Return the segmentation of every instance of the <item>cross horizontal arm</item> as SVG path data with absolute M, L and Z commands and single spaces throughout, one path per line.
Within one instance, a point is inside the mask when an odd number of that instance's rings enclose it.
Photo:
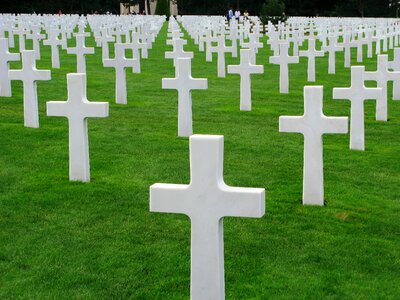
M 172 184 L 167 184 L 157 183 L 150 186 L 150 211 L 155 212 L 178 213 L 184 214 L 188 215 L 189 213 L 186 203 L 183 199 L 185 199 L 190 185 Z

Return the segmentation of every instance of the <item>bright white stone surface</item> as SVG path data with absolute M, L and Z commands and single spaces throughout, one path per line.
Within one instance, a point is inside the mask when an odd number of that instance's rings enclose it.
M 228 65 L 228 73 L 235 74 L 240 74 L 240 110 L 251 111 L 252 104 L 251 91 L 251 74 L 262 74 L 264 71 L 264 65 L 253 65 L 251 62 L 251 49 L 240 49 L 240 65 Z
M 382 96 L 382 88 L 366 88 L 364 84 L 364 78 L 365 66 L 351 66 L 351 84 L 350 88 L 333 88 L 333 99 L 346 99 L 350 100 L 351 104 L 350 133 L 350 149 L 355 150 L 365 150 L 365 140 L 364 117 L 364 100 L 380 99 Z
M 20 54 L 18 53 L 11 53 L 9 52 L 8 43 L 8 39 L 6 38 L 0 38 L 0 96 L 5 97 L 11 97 L 12 93 L 11 86 L 11 82 L 8 74 L 10 61 L 19 61 L 20 59 Z
M 365 72 L 364 75 L 365 80 L 369 80 L 376 81 L 378 87 L 382 88 L 382 97 L 376 101 L 376 121 L 387 121 L 388 114 L 387 97 L 388 92 L 387 91 L 387 85 L 388 81 L 393 81 L 400 80 L 400 72 L 392 71 L 391 73 L 388 69 L 388 55 L 378 55 L 377 64 L 377 70 L 375 71 Z
M 129 59 L 125 57 L 125 50 L 128 44 L 116 43 L 114 44 L 115 52 L 115 58 L 111 59 L 104 59 L 103 62 L 104 67 L 112 67 L 115 69 L 116 75 L 115 87 L 116 103 L 119 104 L 127 104 L 127 99 L 126 76 L 126 68 L 131 67 L 133 68 L 135 64 L 135 59 Z
M 36 68 L 35 51 L 31 50 L 23 50 L 22 53 L 22 70 L 9 70 L 9 80 L 19 80 L 23 82 L 24 111 L 24 127 L 38 128 L 39 126 L 38 99 L 37 96 L 37 87 L 36 82 L 43 80 L 51 80 L 51 72 L 48 70 L 37 70 Z
M 218 77 L 222 78 L 226 77 L 226 72 L 225 57 L 225 53 L 230 52 L 231 52 L 231 49 L 225 45 L 225 36 L 220 35 L 222 36 L 218 36 L 217 41 L 217 46 L 213 47 L 211 47 L 211 52 L 217 52 L 218 70 Z
M 89 151 L 87 118 L 92 117 L 108 117 L 109 105 L 107 102 L 96 102 L 98 103 L 89 102 L 86 96 L 86 74 L 77 74 L 67 74 L 68 98 L 66 102 L 54 101 L 47 102 L 47 116 L 53 116 L 64 117 L 68 118 L 69 130 L 69 176 L 71 181 L 75 181 L 90 182 L 90 177 Z
M 324 51 L 317 51 L 315 47 L 316 43 L 315 39 L 309 39 L 308 42 L 308 49 L 306 52 L 305 50 L 299 51 L 299 56 L 302 57 L 307 57 L 308 59 L 308 81 L 311 82 L 315 82 L 316 78 L 315 73 L 315 58 L 318 57 L 323 57 L 324 55 Z
M 288 65 L 292 63 L 299 63 L 299 57 L 297 56 L 289 56 L 288 53 L 289 44 L 286 42 L 281 42 L 279 46 L 280 46 L 280 51 L 279 56 L 271 56 L 268 61 L 272 64 L 279 64 L 280 66 L 280 93 L 289 93 L 289 72 Z
M 304 86 L 304 116 L 281 116 L 279 119 L 279 132 L 291 132 L 304 134 L 304 158 L 303 181 L 303 204 L 308 205 L 324 205 L 323 161 L 323 145 L 322 134 L 344 133 L 348 132 L 348 117 L 328 117 L 323 114 L 323 86 Z
M 68 48 L 67 51 L 68 54 L 75 54 L 77 58 L 77 73 L 86 73 L 86 66 L 85 55 L 90 54 L 94 54 L 94 48 L 87 48 L 85 45 L 85 35 L 83 34 L 76 34 L 76 47 L 72 48 Z
M 155 212 L 180 213 L 189 216 L 191 221 L 191 284 L 190 299 L 195 300 L 201 300 L 205 299 L 220 300 L 225 299 L 224 276 L 223 223 L 223 218 L 227 216 L 238 217 L 250 217 L 261 218 L 265 213 L 265 190 L 260 188 L 244 188 L 227 186 L 224 182 L 223 175 L 223 136 L 193 135 L 190 139 L 190 167 L 191 179 L 189 185 L 177 184 L 155 184 L 150 187 L 150 211 Z
M 207 79 L 196 79 L 191 76 L 191 58 L 177 58 L 177 65 L 175 73 L 176 78 L 166 78 L 162 79 L 162 89 L 176 89 L 178 92 L 178 136 L 183 137 L 187 137 L 193 135 L 192 120 L 192 102 L 191 91 L 195 89 L 208 89 L 208 83 Z

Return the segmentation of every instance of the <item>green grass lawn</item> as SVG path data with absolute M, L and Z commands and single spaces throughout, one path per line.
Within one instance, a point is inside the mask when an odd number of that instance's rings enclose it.
M 164 52 L 173 48 L 165 43 L 167 28 L 165 24 L 147 58 L 142 60 L 142 74 L 133 74 L 127 69 L 128 105 L 115 105 L 115 73 L 113 68 L 102 68 L 100 47 L 94 55 L 87 56 L 87 93 L 89 101 L 107 101 L 111 104 L 109 118 L 89 119 L 91 183 L 69 182 L 68 163 L 68 126 L 66 118 L 46 117 L 46 101 L 67 99 L 66 74 L 76 71 L 76 57 L 61 50 L 61 69 L 52 69 L 52 80 L 38 83 L 40 129 L 23 128 L 22 82 L 12 82 L 13 97 L 0 99 L 0 299 L 188 299 L 190 292 L 190 221 L 185 215 L 149 213 L 149 186 L 156 182 L 189 184 L 189 155 L 188 138 L 177 138 L 177 91 L 161 89 L 161 78 L 174 77 L 173 61 L 164 59 Z M 224 179 L 231 186 L 266 188 L 266 214 L 262 219 L 239 218 L 224 218 L 226 299 L 262 299 L 271 298 L 306 299 L 332 298 L 337 299 L 400 299 L 400 102 L 391 101 L 391 83 L 389 87 L 389 122 L 375 122 L 375 101 L 367 101 L 365 106 L 366 152 L 349 151 L 349 135 L 325 135 L 324 142 L 325 207 L 302 206 L 303 135 L 277 132 L 279 115 L 303 115 L 303 86 L 307 84 L 307 60 L 301 57 L 300 64 L 290 65 L 290 94 L 279 95 L 279 66 L 267 64 L 272 51 L 266 46 L 258 52 L 257 63 L 265 65 L 265 74 L 252 76 L 253 110 L 249 112 L 239 111 L 239 76 L 227 74 L 227 78 L 217 78 L 217 60 L 208 63 L 190 39 L 185 49 L 195 51 L 192 69 L 193 77 L 208 78 L 209 90 L 192 92 L 194 133 L 225 135 Z M 324 113 L 329 116 L 349 116 L 350 101 L 332 100 L 332 88 L 350 86 L 350 69 L 343 68 L 343 52 L 337 55 L 336 75 L 328 75 L 328 57 L 317 59 L 316 85 L 324 85 Z M 42 46 L 42 59 L 36 63 L 40 69 L 51 69 L 50 47 Z M 376 70 L 376 58 L 365 60 L 366 70 Z M 227 64 L 238 64 L 240 59 L 227 56 Z M 86 45 L 95 46 L 94 39 L 89 38 Z M 20 68 L 20 63 L 11 63 L 12 68 Z M 357 64 L 354 48 L 352 64 Z

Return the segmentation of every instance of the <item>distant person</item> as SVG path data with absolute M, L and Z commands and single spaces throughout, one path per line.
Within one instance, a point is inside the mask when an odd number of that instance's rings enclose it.
M 247 10 L 245 10 L 243 15 L 245 20 L 249 20 L 249 14 Z
M 233 8 L 231 7 L 228 12 L 227 19 L 228 17 L 228 22 L 233 18 L 234 14 L 233 12 Z
M 58 12 L 59 17 L 60 16 L 62 15 L 62 11 L 60 9 Z
M 238 22 L 239 21 L 241 14 L 240 10 L 238 8 L 235 12 L 235 18 Z

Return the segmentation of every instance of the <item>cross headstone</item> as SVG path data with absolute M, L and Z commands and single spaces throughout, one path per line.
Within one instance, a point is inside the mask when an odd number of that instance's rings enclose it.
M 336 36 L 330 36 L 329 39 L 329 45 L 325 47 L 322 47 L 322 50 L 327 51 L 329 55 L 328 72 L 330 74 L 335 74 L 335 60 L 336 52 L 341 51 L 343 51 L 343 47 L 336 44 L 337 40 Z
M 48 70 L 36 70 L 35 50 L 23 50 L 22 53 L 22 70 L 9 70 L 8 74 L 10 80 L 18 80 L 22 81 L 23 85 L 24 111 L 24 127 L 38 128 L 39 126 L 38 99 L 37 96 L 37 88 L 36 81 L 49 80 L 51 79 L 51 72 Z
M 308 58 L 308 81 L 313 82 L 316 80 L 315 71 L 315 58 L 318 57 L 323 57 L 324 55 L 324 51 L 317 51 L 315 47 L 316 42 L 315 39 L 309 39 L 308 42 L 308 49 L 307 51 L 303 50 L 299 51 L 299 56 L 301 57 L 303 56 Z
M 129 67 L 134 68 L 135 62 L 135 58 L 129 59 L 125 57 L 125 50 L 128 44 L 116 43 L 114 44 L 115 52 L 115 59 L 104 59 L 103 62 L 104 67 L 112 67 L 115 69 L 116 75 L 115 87 L 116 103 L 119 104 L 127 104 L 127 98 L 126 77 L 126 73 L 125 69 Z
M 394 53 L 393 61 L 388 62 L 388 67 L 394 71 L 396 71 L 400 72 L 400 48 L 394 48 L 393 54 Z M 400 80 L 393 80 L 393 87 L 392 96 L 393 100 L 400 100 Z
M 388 110 L 387 105 L 387 83 L 390 81 L 400 80 L 400 72 L 392 71 L 391 73 L 388 69 L 388 55 L 378 55 L 377 64 L 377 70 L 375 71 L 365 72 L 364 75 L 365 80 L 369 80 L 376 81 L 378 87 L 382 88 L 382 97 L 376 101 L 376 121 L 387 121 Z
M 178 136 L 185 137 L 193 135 L 192 122 L 192 106 L 191 91 L 195 89 L 207 89 L 208 85 L 207 79 L 198 79 L 192 78 L 191 73 L 191 58 L 177 58 L 177 65 L 175 73 L 176 78 L 166 78 L 162 79 L 162 89 L 176 89 L 178 92 Z
M 109 59 L 109 42 L 114 42 L 115 40 L 116 39 L 112 36 L 108 34 L 108 28 L 102 28 L 101 32 L 101 36 L 99 38 L 99 42 L 101 43 L 102 51 L 102 60 Z
M 40 52 L 40 41 L 45 38 L 45 34 L 41 34 L 41 30 L 40 26 L 33 26 L 32 28 L 32 32 L 27 34 L 26 33 L 26 38 L 32 40 L 33 48 L 33 49 L 35 52 L 35 57 L 38 61 L 41 57 Z
M 299 57 L 297 56 L 289 56 L 288 53 L 289 44 L 286 42 L 281 42 L 280 45 L 280 51 L 279 56 L 271 56 L 268 61 L 272 64 L 279 64 L 280 66 L 280 93 L 288 93 L 289 91 L 289 72 L 288 65 L 291 63 L 299 63 Z
M 231 51 L 230 47 L 226 47 L 225 42 L 225 36 L 221 35 L 218 38 L 217 46 L 215 46 L 211 47 L 211 52 L 217 52 L 218 56 L 217 55 L 218 65 L 218 77 L 222 77 L 222 78 L 226 77 L 225 55 L 225 53 L 230 52 L 232 52 Z
M 191 278 L 190 299 L 195 300 L 206 299 L 221 300 L 225 298 L 224 277 L 223 223 L 223 218 L 227 216 L 236 217 L 250 217 L 261 218 L 265 213 L 265 190 L 260 188 L 252 188 L 230 187 L 225 184 L 223 178 L 223 136 L 192 135 L 190 139 L 190 165 L 191 179 L 189 185 L 175 184 L 155 184 L 150 187 L 150 211 L 155 212 L 178 213 L 188 215 L 191 221 Z
M 55 28 L 51 28 L 53 29 L 50 29 L 48 39 L 43 41 L 43 44 L 46 45 L 51 46 L 51 48 L 52 68 L 60 68 L 59 50 L 58 46 L 62 46 L 63 45 L 63 41 L 59 39 L 58 40 L 59 30 Z
M 250 111 L 252 106 L 251 91 L 251 74 L 262 74 L 264 71 L 264 65 L 253 65 L 251 62 L 251 54 L 249 49 L 240 49 L 240 65 L 228 65 L 228 73 L 235 74 L 239 74 L 241 79 L 240 80 L 240 110 L 245 110 Z
M 76 34 L 76 47 L 72 48 L 68 48 L 67 51 L 68 54 L 75 54 L 77 58 L 77 73 L 86 73 L 86 68 L 85 55 L 88 54 L 94 54 L 95 51 L 94 48 L 89 48 L 85 47 L 85 35 L 81 34 Z
M 0 38 L 0 96 L 5 97 L 11 97 L 12 93 L 11 86 L 11 82 L 8 74 L 10 61 L 19 61 L 20 57 L 19 53 L 11 53 L 9 52 L 8 43 L 8 39 L 6 38 Z
M 350 40 L 350 34 L 346 33 L 344 35 L 342 44 L 341 44 L 344 50 L 344 67 L 349 68 L 351 65 L 351 48 L 355 46 L 355 42 Z
M 192 59 L 194 56 L 193 52 L 188 52 L 184 51 L 184 44 L 185 40 L 181 39 L 176 39 L 172 40 L 173 44 L 173 51 L 171 52 L 165 52 L 165 58 L 168 59 L 173 59 L 174 65 L 176 68 L 176 63 L 178 58 L 188 58 Z
M 68 98 L 66 102 L 60 101 L 51 101 L 47 102 L 47 116 L 53 116 L 64 117 L 68 118 L 69 130 L 69 177 L 71 181 L 75 181 L 90 182 L 90 177 L 88 133 L 87 117 L 108 117 L 109 104 L 106 102 L 96 102 L 98 103 L 89 102 L 86 95 L 86 74 L 67 74 Z
M 303 204 L 310 205 L 324 205 L 323 161 L 323 148 L 322 135 L 332 133 L 348 133 L 348 117 L 328 117 L 323 114 L 323 86 L 304 86 L 304 116 L 281 116 L 279 119 L 279 132 L 291 132 L 304 134 L 304 158 L 303 181 Z
M 346 99 L 350 100 L 351 104 L 350 127 L 350 149 L 363 151 L 365 148 L 365 140 L 364 117 L 364 100 L 380 99 L 382 96 L 382 88 L 367 88 L 364 84 L 364 78 L 365 66 L 351 66 L 351 84 L 350 88 L 333 88 L 333 99 Z

